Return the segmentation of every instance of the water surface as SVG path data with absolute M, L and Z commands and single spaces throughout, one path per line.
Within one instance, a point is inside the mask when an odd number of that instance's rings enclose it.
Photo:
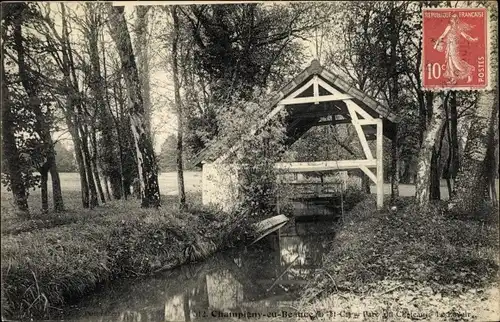
M 267 320 L 271 317 L 279 317 L 296 312 L 294 305 L 305 285 L 319 267 L 333 237 L 333 222 L 310 223 L 306 222 L 289 223 L 277 233 L 246 249 L 236 249 L 218 254 L 201 263 L 187 265 L 149 277 L 121 280 L 112 283 L 70 308 L 66 315 L 66 320 L 95 321 L 201 321 L 244 320 Z

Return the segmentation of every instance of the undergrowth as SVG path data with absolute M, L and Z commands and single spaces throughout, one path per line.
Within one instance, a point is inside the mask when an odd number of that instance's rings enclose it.
M 10 228 L 2 231 L 2 316 L 18 318 L 54 318 L 64 305 L 94 290 L 98 285 L 120 277 L 146 275 L 177 266 L 187 262 L 197 261 L 205 258 L 221 248 L 230 246 L 233 236 L 242 237 L 245 233 L 241 231 L 246 219 L 236 213 L 230 214 L 196 203 L 191 205 L 184 211 L 178 211 L 173 198 L 163 202 L 163 206 L 158 210 L 140 209 L 137 201 L 131 200 L 124 202 L 111 202 L 92 211 L 79 211 L 60 214 L 51 214 L 45 227 L 22 225 L 22 220 L 10 222 Z M 37 218 L 28 221 L 42 220 Z
M 412 301 L 416 298 L 440 299 L 444 297 L 463 297 L 465 293 L 473 294 L 480 293 L 498 279 L 498 210 L 488 208 L 481 216 L 458 217 L 450 215 L 442 204 L 433 204 L 428 211 L 421 211 L 413 203 L 411 198 L 399 200 L 397 204 L 398 211 L 375 212 L 375 201 L 372 196 L 357 205 L 345 218 L 331 246 L 331 252 L 325 256 L 323 267 L 303 294 L 303 303 L 320 303 L 339 306 L 339 301 L 355 307 L 353 300 L 346 302 L 345 297 L 328 297 L 333 294 L 357 294 L 358 300 L 372 296 L 380 306 L 386 299 L 381 298 L 382 294 L 398 294 L 400 300 L 409 293 L 408 301 Z M 336 298 L 336 304 L 329 302 L 332 298 Z

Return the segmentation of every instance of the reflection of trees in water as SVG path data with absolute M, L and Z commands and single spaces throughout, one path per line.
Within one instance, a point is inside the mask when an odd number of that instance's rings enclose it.
M 294 265 L 304 265 L 306 260 L 306 254 L 308 253 L 309 249 L 307 245 L 305 245 L 301 237 L 297 236 L 284 236 L 280 238 L 280 243 L 281 265 L 286 266 L 294 261 Z
M 235 308 L 243 299 L 243 287 L 241 283 L 236 280 L 229 270 L 225 269 L 214 273 L 207 274 L 206 278 L 208 298 L 210 308 L 222 310 L 226 309 Z
M 185 306 L 184 301 L 185 299 L 183 294 L 179 295 L 175 295 L 167 299 L 165 303 L 165 321 L 186 321 Z
M 323 252 L 325 252 L 326 244 L 313 237 L 289 236 L 280 236 L 280 244 L 281 266 L 286 267 L 291 264 L 291 266 L 283 277 L 287 279 L 307 279 L 310 274 L 312 274 L 314 268 L 321 264 Z
M 276 247 L 273 251 L 268 247 L 254 245 L 250 251 L 244 253 L 238 250 L 223 254 L 219 254 L 202 263 L 183 267 L 151 277 L 132 280 L 113 285 L 106 290 L 81 303 L 77 317 L 90 317 L 95 321 L 117 320 L 121 322 L 138 321 L 187 321 L 198 320 L 194 313 L 213 310 L 228 311 L 251 306 L 255 302 L 262 306 L 266 303 L 271 307 L 276 304 L 279 298 L 289 294 L 276 285 L 272 289 L 271 293 L 266 291 L 278 277 L 282 280 L 304 280 L 313 272 L 312 268 L 320 264 L 325 245 L 321 246 L 315 238 L 311 239 L 309 234 L 305 236 L 280 236 L 276 236 Z M 298 255 L 299 257 L 285 273 L 281 276 L 285 269 Z M 293 290 L 302 288 L 298 285 L 293 284 Z M 285 288 L 292 288 L 291 284 L 284 283 Z

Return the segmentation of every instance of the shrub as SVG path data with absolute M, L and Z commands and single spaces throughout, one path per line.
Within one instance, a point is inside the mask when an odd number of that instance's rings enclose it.
M 281 113 L 278 118 L 265 124 L 258 124 L 255 120 L 261 121 L 268 110 L 269 95 L 258 92 L 249 101 L 235 101 L 229 103 L 224 113 L 220 113 L 219 120 L 222 128 L 218 141 L 223 143 L 221 153 L 225 153 L 230 148 L 236 144 L 241 144 L 239 149 L 233 153 L 228 161 L 234 163 L 238 170 L 238 193 L 240 206 L 249 210 L 254 217 L 266 216 L 275 211 L 276 195 L 279 188 L 277 181 L 278 172 L 273 165 L 280 159 L 285 137 L 285 127 L 283 123 L 285 112 Z M 255 134 L 250 130 L 256 129 Z

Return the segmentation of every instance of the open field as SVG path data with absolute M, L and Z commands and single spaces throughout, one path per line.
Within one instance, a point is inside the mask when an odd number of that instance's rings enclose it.
M 159 183 L 161 194 L 166 195 L 170 195 L 177 191 L 177 176 L 176 172 L 167 172 L 159 174 Z M 60 173 L 62 191 L 80 191 L 80 181 L 78 173 Z M 193 171 L 184 172 L 185 185 L 186 191 L 190 192 L 201 191 L 201 172 Z M 2 192 L 6 192 L 6 188 L 2 185 Z M 50 175 L 49 178 L 49 189 L 51 189 L 50 180 Z
M 166 195 L 177 195 L 177 176 L 176 172 L 164 172 L 159 175 L 159 183 L 161 194 Z M 184 175 L 186 192 L 201 192 L 201 188 L 202 178 L 201 171 L 185 171 Z M 60 173 L 62 188 L 63 192 L 80 191 L 80 182 L 78 173 Z M 405 197 L 410 196 L 414 196 L 415 192 L 415 188 L 414 185 L 404 184 L 400 184 L 400 196 Z M 444 200 L 448 199 L 448 190 L 446 186 L 446 181 L 442 179 L 441 186 L 441 191 L 442 199 Z M 384 194 L 390 194 L 390 184 L 384 184 Z M 375 186 L 371 186 L 371 191 L 374 195 L 376 191 Z M 497 179 L 497 194 L 499 191 L 499 182 Z M 6 192 L 5 186 L 2 186 L 2 193 Z M 49 181 L 49 190 L 51 189 Z

